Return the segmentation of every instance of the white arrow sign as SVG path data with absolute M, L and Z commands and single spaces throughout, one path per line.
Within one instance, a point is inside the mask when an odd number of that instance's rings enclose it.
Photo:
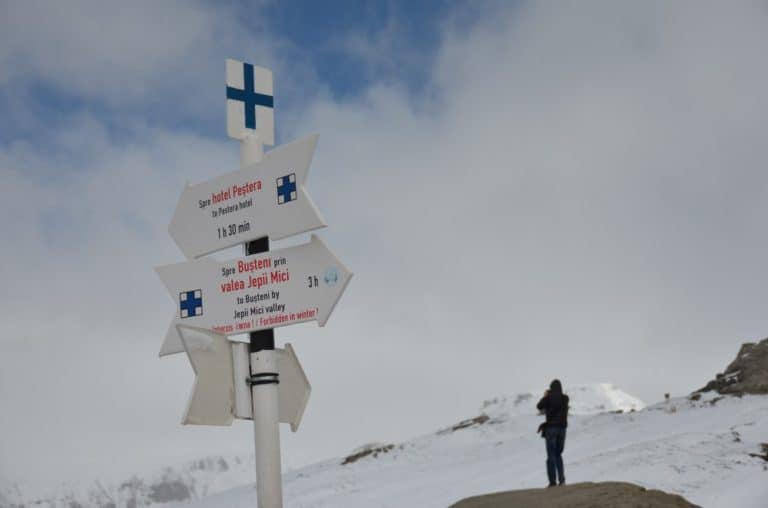
M 179 326 L 178 331 L 196 376 L 195 383 L 182 422 L 183 424 L 229 426 L 235 418 L 253 419 L 250 388 L 246 380 L 248 376 L 234 366 L 239 362 L 248 363 L 248 344 L 232 343 L 222 334 Z M 279 409 L 278 422 L 289 423 L 293 432 L 297 431 L 310 395 L 311 387 L 291 344 L 286 344 L 285 349 L 276 349 L 279 380 L 278 391 Z
M 279 383 L 278 387 L 279 409 L 278 421 L 290 424 L 292 432 L 297 431 L 311 393 L 311 386 L 305 373 L 299 362 L 291 345 L 287 343 L 284 349 L 278 349 L 278 361 Z
M 316 320 L 320 326 L 324 325 L 353 275 L 315 234 L 310 243 L 226 261 L 218 261 L 207 258 L 159 267 L 155 269 L 177 305 L 176 312 L 160 352 L 160 356 L 183 351 L 176 325 L 215 331 L 225 335 L 238 334 Z
M 178 327 L 178 331 L 196 376 L 195 381 L 182 422 L 184 424 L 230 426 L 234 418 L 234 393 L 233 360 L 230 343 L 225 336 L 202 330 L 195 330 L 184 327 Z
M 266 236 L 276 240 L 327 226 L 304 188 L 309 166 L 319 137 L 314 135 L 277 148 L 267 153 L 262 161 L 197 185 L 186 187 L 183 191 L 168 229 L 170 234 L 187 258 L 191 259 L 258 238 Z

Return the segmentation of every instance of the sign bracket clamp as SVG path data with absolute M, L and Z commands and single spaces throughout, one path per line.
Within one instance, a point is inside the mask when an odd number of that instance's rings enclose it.
M 246 384 L 250 386 L 256 385 L 273 384 L 279 384 L 279 372 L 260 372 L 251 375 L 245 379 Z

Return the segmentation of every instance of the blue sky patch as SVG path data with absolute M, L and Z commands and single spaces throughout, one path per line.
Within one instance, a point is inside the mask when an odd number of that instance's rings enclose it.
M 449 2 L 441 0 L 372 2 L 341 0 L 332 2 L 260 2 L 236 1 L 214 4 L 217 9 L 231 9 L 247 34 L 274 41 L 273 56 L 296 76 L 277 75 L 275 104 L 285 116 L 292 110 L 298 110 L 321 90 L 329 92 L 335 100 L 344 101 L 362 94 L 374 83 L 397 84 L 416 96 L 426 88 L 445 24 L 460 19 L 456 26 L 468 30 L 480 9 L 469 2 Z M 231 51 L 240 44 L 233 39 L 215 47 L 195 61 L 173 61 L 173 68 L 155 69 L 149 77 L 137 76 L 129 88 L 144 93 L 139 98 L 124 96 L 121 90 L 99 89 L 98 94 L 63 88 L 59 79 L 47 81 L 22 70 L 0 84 L 0 147 L 16 140 L 50 136 L 75 113 L 86 112 L 101 120 L 114 139 L 130 139 L 135 128 L 147 125 L 157 128 L 188 131 L 211 137 L 225 137 L 223 70 L 225 57 L 246 58 L 250 63 L 270 67 L 270 62 L 259 61 L 257 50 Z M 112 72 L 108 64 L 102 72 Z M 207 11 L 213 4 L 202 4 Z

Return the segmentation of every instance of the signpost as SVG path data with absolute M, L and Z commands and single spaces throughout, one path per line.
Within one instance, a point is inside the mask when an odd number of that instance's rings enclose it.
M 254 420 L 258 503 L 259 508 L 282 508 L 282 486 L 279 431 L 278 422 L 290 423 L 293 432 L 297 429 L 312 389 L 290 343 L 283 349 L 275 349 L 273 328 L 314 320 L 323 327 L 350 280 L 352 274 L 315 234 L 307 244 L 269 251 L 269 238 L 278 239 L 322 228 L 326 225 L 303 186 L 317 141 L 316 135 L 279 147 L 264 155 L 263 144 L 274 145 L 273 85 L 271 71 L 229 58 L 226 62 L 227 134 L 240 141 L 241 169 L 183 189 L 168 231 L 189 261 L 158 267 L 156 271 L 170 293 L 176 309 L 159 356 L 185 351 L 197 376 L 183 420 L 184 424 L 229 425 L 236 418 Z M 245 244 L 245 257 L 222 261 L 200 257 L 240 243 Z M 249 332 L 250 345 L 228 341 L 227 336 Z
M 268 153 L 260 163 L 256 163 L 197 185 L 186 187 L 182 193 L 169 227 L 169 233 L 187 258 L 194 258 L 245 242 L 243 238 L 250 239 L 268 236 L 273 239 L 279 239 L 325 227 L 325 223 L 304 188 L 305 181 L 318 136 L 314 135 L 277 148 Z
M 196 376 L 195 383 L 182 420 L 183 424 L 230 426 L 235 418 L 253 419 L 253 410 L 249 385 L 242 381 L 250 378 L 248 344 L 228 341 L 225 335 L 205 330 L 179 326 L 179 332 Z M 292 431 L 297 431 L 309 398 L 311 387 L 291 345 L 286 343 L 285 349 L 276 349 L 279 378 L 278 391 L 278 422 L 290 424 Z
M 211 330 L 227 335 L 231 335 L 286 326 L 308 321 L 317 321 L 320 326 L 324 325 L 342 294 L 352 275 L 349 271 L 316 235 L 312 235 L 310 243 L 224 261 L 206 258 L 158 267 L 156 270 L 177 305 L 172 327 L 180 325 Z

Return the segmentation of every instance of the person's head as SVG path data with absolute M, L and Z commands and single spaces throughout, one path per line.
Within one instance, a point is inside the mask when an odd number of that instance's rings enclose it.
M 557 379 L 556 379 L 551 382 L 550 387 L 550 393 L 555 394 L 562 394 L 562 387 L 561 382 Z

